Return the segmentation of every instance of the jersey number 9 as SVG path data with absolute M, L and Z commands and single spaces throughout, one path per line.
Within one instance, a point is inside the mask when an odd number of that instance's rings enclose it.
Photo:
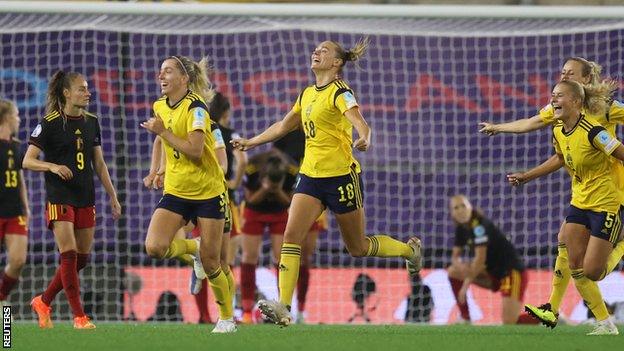
M 85 165 L 84 162 L 84 153 L 82 152 L 77 152 L 76 157 L 77 164 L 77 168 L 80 170 L 83 170 Z

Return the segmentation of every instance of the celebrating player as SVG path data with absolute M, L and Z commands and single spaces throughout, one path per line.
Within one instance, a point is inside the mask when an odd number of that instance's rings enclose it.
M 363 189 L 360 177 L 360 166 L 352 153 L 352 147 L 365 152 L 370 146 L 371 131 L 361 114 L 354 93 L 340 76 L 346 62 L 358 60 L 366 50 L 369 40 L 362 40 L 353 49 L 347 50 L 334 41 L 324 41 L 315 48 L 311 56 L 311 69 L 315 75 L 316 82 L 302 91 L 291 109 L 281 121 L 275 123 L 262 133 L 250 139 L 234 139 L 233 146 L 245 150 L 276 140 L 302 125 L 306 136 L 305 154 L 290 209 L 279 266 L 279 280 L 280 296 L 279 301 L 259 301 L 259 308 L 273 322 L 285 326 L 291 323 L 290 306 L 299 271 L 301 251 L 301 245 L 308 231 L 326 206 L 334 212 L 347 249 L 352 256 L 402 257 L 407 260 L 408 270 L 415 273 L 421 269 L 421 251 L 419 238 L 411 238 L 406 244 L 385 235 L 365 237 L 365 220 L 363 206 Z M 352 142 L 352 130 L 354 126 L 359 137 Z
M 468 287 L 472 284 L 494 291 L 500 291 L 503 297 L 502 320 L 504 324 L 537 324 L 536 320 L 525 314 L 520 314 L 524 294 L 528 281 L 528 277 L 523 262 L 512 244 L 498 228 L 479 211 L 473 208 L 469 200 L 464 195 L 455 195 L 450 200 L 451 217 L 456 224 L 455 241 L 452 251 L 452 262 L 448 269 L 448 276 L 463 320 L 470 322 L 470 316 L 466 296 Z M 469 246 L 471 252 L 474 251 L 474 259 L 469 263 L 462 262 L 462 254 L 465 246 Z
M 59 71 L 50 79 L 47 97 L 47 114 L 31 134 L 29 145 L 23 163 L 24 168 L 45 173 L 45 185 L 47 198 L 46 215 L 48 226 L 53 232 L 61 257 L 60 267 L 44 293 L 35 297 L 30 304 L 38 315 L 40 328 L 52 328 L 50 304 L 61 289 L 65 290 L 74 318 L 74 329 L 94 329 L 95 326 L 84 312 L 80 298 L 78 271 L 86 266 L 93 242 L 95 229 L 95 192 L 93 178 L 94 170 L 109 196 L 113 219 L 117 219 L 121 213 L 121 208 L 104 159 L 101 144 L 100 128 L 97 116 L 85 111 L 91 96 L 85 79 L 80 73 Z M 44 152 L 44 160 L 39 160 L 40 152 Z
M 4 242 L 7 252 L 7 263 L 0 281 L 0 306 L 4 306 L 12 289 L 17 285 L 22 268 L 26 260 L 27 248 L 28 219 L 30 215 L 27 192 L 22 171 L 22 152 L 19 141 L 13 138 L 18 131 L 20 123 L 20 119 L 17 107 L 14 103 L 8 100 L 0 99 L 0 239 Z
M 540 306 L 536 312 L 548 317 L 546 324 L 551 327 L 556 327 L 559 309 L 571 277 L 568 261 L 568 252 L 563 240 L 563 231 L 564 221 L 558 235 L 558 254 L 556 258 L 552 283 L 552 289 L 549 302 Z M 551 125 L 557 121 L 552 104 L 548 104 L 539 111 L 538 115 L 528 118 L 501 124 L 481 123 L 481 132 L 490 135 L 494 135 L 498 133 L 524 133 Z M 580 57 L 573 57 L 566 60 L 561 70 L 560 81 L 570 80 L 583 84 L 589 87 L 597 87 L 603 84 L 601 73 L 602 69 L 600 65 Z M 615 135 L 616 124 L 624 124 L 624 104 L 618 101 L 611 101 L 607 109 L 595 112 L 583 111 L 587 116 L 594 119 L 611 133 Z M 556 154 L 542 164 L 544 174 L 558 170 L 561 166 Z M 614 164 L 618 169 L 616 179 L 619 185 L 618 189 L 624 193 L 624 166 L 620 163 Z M 609 258 L 609 265 L 614 265 L 621 260 L 616 253 Z M 624 242 L 617 245 L 613 252 L 624 253 Z M 605 303 L 597 301 L 589 306 L 597 306 Z
M 228 286 L 228 280 L 219 263 L 224 224 L 227 211 L 227 194 L 225 189 L 223 172 L 218 163 L 214 149 L 215 141 L 211 131 L 210 117 L 203 96 L 208 96 L 210 88 L 206 72 L 207 58 L 197 63 L 184 56 L 171 56 L 163 61 L 158 78 L 163 96 L 154 103 L 154 117 L 141 124 L 142 127 L 157 135 L 162 139 L 166 155 L 164 189 L 164 194 L 152 216 L 146 239 L 146 251 L 150 256 L 160 258 L 169 258 L 181 256 L 185 254 L 199 254 L 219 308 L 219 320 L 212 333 L 228 333 L 236 331 L 236 325 L 234 321 L 232 301 Z M 196 218 L 201 232 L 201 239 L 199 247 L 196 240 L 174 241 L 175 233 L 190 220 Z
M 603 110 L 613 87 L 610 83 L 588 87 L 574 81 L 566 80 L 557 84 L 553 90 L 551 102 L 555 117 L 559 121 L 553 129 L 553 139 L 559 168 L 565 165 L 572 178 L 572 198 L 562 230 L 562 237 L 569 256 L 569 267 L 577 289 L 594 314 L 598 322 L 595 329 L 587 335 L 617 335 L 618 331 L 608 314 L 597 285 L 594 281 L 602 278 L 615 268 L 623 255 L 613 248 L 619 238 L 622 227 L 622 219 L 621 206 L 624 201 L 617 179 L 621 165 L 619 161 L 624 160 L 624 146 L 608 131 L 594 119 L 583 114 L 583 109 L 595 113 Z M 541 165 L 527 172 L 508 175 L 509 181 L 513 184 L 519 184 L 549 173 L 548 169 Z M 527 305 L 527 310 L 548 325 L 556 322 L 551 311 Z M 619 259 L 613 260 L 614 254 Z

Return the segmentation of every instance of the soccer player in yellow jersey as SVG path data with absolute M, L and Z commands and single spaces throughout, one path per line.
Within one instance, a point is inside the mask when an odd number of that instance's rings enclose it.
M 222 237 L 226 214 L 227 195 L 224 183 L 224 176 L 216 158 L 214 147 L 215 141 L 211 131 L 210 117 L 203 96 L 209 96 L 210 89 L 206 72 L 206 58 L 197 63 L 184 56 L 171 56 L 163 61 L 158 77 L 163 96 L 152 105 L 156 116 L 141 124 L 142 127 L 162 138 L 166 160 L 165 167 L 164 194 L 159 202 L 150 222 L 146 239 L 146 250 L 150 256 L 160 258 L 177 257 L 186 254 L 196 254 L 198 251 L 219 309 L 219 320 L 212 333 L 228 333 L 237 331 L 233 316 L 232 298 L 229 291 L 227 278 L 219 263 Z M 201 239 L 198 250 L 196 240 L 173 240 L 177 231 L 192 218 L 196 218 L 201 231 Z
M 561 229 L 558 235 L 558 253 L 555 263 L 551 294 L 549 302 L 539 307 L 545 311 L 552 311 L 554 319 L 552 323 L 547 324 L 552 327 L 556 325 L 559 308 L 571 277 L 568 265 L 568 256 L 567 249 L 563 241 Z M 535 116 L 507 123 L 495 124 L 484 122 L 480 123 L 481 128 L 480 132 L 490 135 L 501 133 L 524 133 L 543 128 L 556 122 L 553 106 L 549 103 Z M 571 57 L 566 60 L 561 70 L 560 81 L 568 80 L 577 82 L 590 87 L 604 84 L 601 75 L 602 67 L 596 63 L 580 57 Z M 614 135 L 617 124 L 624 124 L 624 103 L 617 101 L 612 101 L 605 110 L 593 112 L 586 111 L 586 116 L 592 118 Z M 555 154 L 541 165 L 545 171 L 554 172 L 561 167 Z M 624 242 L 616 245 L 616 250 L 610 258 L 612 264 L 617 264 L 620 260 L 621 255 L 624 251 Z M 624 167 L 619 163 L 615 166 L 619 168 L 616 178 L 620 184 L 619 189 L 624 192 Z
M 250 139 L 233 139 L 232 144 L 243 151 L 278 139 L 301 125 L 306 135 L 305 155 L 301 165 L 299 177 L 291 204 L 279 264 L 279 301 L 259 301 L 259 309 L 273 322 L 284 326 L 291 323 L 290 306 L 299 271 L 302 244 L 309 229 L 326 207 L 335 214 L 346 248 L 352 256 L 401 257 L 406 258 L 409 272 L 416 273 L 421 267 L 420 239 L 412 237 L 406 244 L 385 235 L 365 236 L 365 220 L 363 206 L 363 189 L 360 177 L 360 166 L 353 155 L 352 148 L 365 152 L 370 146 L 371 130 L 362 116 L 354 93 L 340 77 L 344 65 L 350 61 L 357 61 L 365 52 L 369 42 L 366 38 L 347 51 L 340 44 L 333 41 L 323 41 L 312 51 L 310 67 L 316 78 L 315 84 L 307 87 L 300 94 L 292 108 L 281 121 L 275 123 L 262 133 Z M 352 127 L 357 130 L 358 138 L 352 142 Z
M 600 279 L 613 270 L 617 263 L 609 260 L 622 228 L 622 205 L 624 201 L 616 175 L 619 170 L 616 164 L 624 160 L 624 146 L 606 129 L 594 119 L 583 114 L 584 110 L 599 111 L 611 92 L 612 86 L 605 84 L 588 87 L 574 81 L 566 80 L 557 84 L 553 90 L 551 103 L 557 123 L 553 128 L 553 142 L 559 168 L 565 165 L 572 178 L 572 197 L 561 235 L 568 252 L 569 260 L 568 264 L 577 289 L 594 313 L 598 322 L 595 329 L 587 335 L 617 335 L 618 331 L 607 311 L 595 280 Z M 541 165 L 524 173 L 513 174 L 509 176 L 509 181 L 514 185 L 551 173 Z M 538 318 L 542 316 L 541 310 L 528 305 L 527 312 L 532 313 Z

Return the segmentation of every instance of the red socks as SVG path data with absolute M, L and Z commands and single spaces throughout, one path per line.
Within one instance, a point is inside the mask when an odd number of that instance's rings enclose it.
M 204 279 L 202 283 L 202 288 L 198 294 L 194 296 L 200 315 L 199 323 L 211 324 L 212 322 L 209 312 L 208 303 L 208 279 Z
M 243 312 L 252 312 L 253 307 L 255 304 L 256 276 L 255 275 L 256 265 L 252 264 L 241 263 L 240 277 L 241 295 L 241 300 Z
M 457 297 L 459 292 L 460 291 L 463 284 L 463 280 L 454 279 L 449 277 L 449 279 L 455 298 L 457 302 Z M 470 317 L 468 305 L 467 303 L 461 304 L 458 301 L 457 305 L 460 311 L 462 318 L 467 321 L 470 321 Z
M 56 273 L 52 280 L 49 284 L 46 290 L 42 295 L 42 301 L 49 306 L 56 296 L 63 288 L 61 277 L 61 264 L 57 269 Z M 77 253 L 77 271 L 79 271 L 86 267 L 89 256 L 89 254 Z M 62 261 L 62 253 L 61 257 L 60 264 Z
M 57 269 L 56 273 L 42 297 L 43 302 L 49 306 L 57 294 L 63 288 L 73 313 L 74 317 L 80 317 L 85 315 L 80 299 L 80 291 L 78 275 L 78 271 L 85 267 L 88 259 L 89 254 L 77 254 L 75 250 L 71 250 L 60 254 L 60 265 Z
M 14 278 L 9 276 L 5 272 L 2 277 L 2 279 L 0 283 L 0 300 L 5 300 L 8 296 L 10 292 L 13 288 L 18 282 L 18 278 Z
M 536 320 L 538 319 L 532 317 L 526 313 L 521 313 L 518 318 L 517 322 L 515 323 L 520 324 L 539 324 L 539 320 Z

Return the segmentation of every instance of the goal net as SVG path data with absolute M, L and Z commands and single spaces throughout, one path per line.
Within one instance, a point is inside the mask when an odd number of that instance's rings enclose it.
M 160 194 L 143 188 L 142 179 L 148 171 L 152 137 L 138 125 L 151 115 L 151 103 L 160 96 L 156 76 L 163 58 L 182 54 L 198 60 L 206 54 L 214 67 L 213 84 L 232 101 L 232 126 L 243 136 L 253 136 L 281 118 L 290 108 L 301 89 L 315 81 L 308 67 L 312 49 L 323 40 L 334 40 L 349 48 L 364 35 L 370 35 L 371 45 L 359 68 L 347 67 L 343 76 L 356 93 L 363 114 L 373 131 L 372 147 L 367 153 L 355 152 L 362 165 L 367 234 L 384 233 L 404 241 L 416 234 L 423 240 L 425 264 L 422 279 L 431 288 L 435 306 L 430 320 L 438 324 L 451 323 L 458 317 L 455 302 L 444 269 L 449 263 L 454 231 L 447 204 L 453 194 L 464 193 L 513 241 L 529 270 L 530 281 L 524 301 L 537 304 L 547 301 L 557 244 L 556 236 L 570 195 L 568 176 L 561 171 L 517 189 L 507 186 L 505 174 L 537 165 L 552 154 L 549 128 L 524 135 L 485 136 L 478 133 L 478 121 L 503 122 L 532 116 L 549 101 L 550 90 L 566 57 L 578 55 L 602 64 L 606 75 L 617 77 L 624 71 L 624 20 L 568 18 L 430 18 L 421 15 L 356 17 L 339 15 L 310 16 L 304 7 L 293 15 L 258 15 L 214 14 L 210 9 L 182 14 L 144 5 L 145 13 L 59 11 L 0 10 L 0 96 L 17 101 L 23 121 L 18 138 L 25 141 L 44 114 L 47 80 L 58 68 L 84 73 L 94 96 L 89 109 L 100 117 L 105 157 L 125 211 L 121 219 L 113 222 L 106 193 L 97 185 L 97 231 L 89 266 L 81 273 L 81 287 L 87 312 L 97 320 L 148 319 L 156 315 L 158 304 L 180 310 L 183 320 L 197 322 L 198 314 L 187 286 L 190 270 L 173 261 L 155 261 L 146 255 L 143 243 L 149 221 Z M 369 258 L 355 260 L 346 253 L 332 215 L 328 231 L 320 235 L 313 266 L 307 304 L 308 323 L 347 323 L 352 316 L 358 324 L 362 307 L 373 323 L 401 323 L 411 287 L 401 260 Z M 52 233 L 45 228 L 43 175 L 26 171 L 31 208 L 28 260 L 19 285 L 10 296 L 15 318 L 33 320 L 28 301 L 45 288 L 59 260 Z M 501 295 L 472 287 L 468 298 L 475 323 L 501 323 Z M 269 298 L 277 296 L 276 277 L 265 243 L 257 273 L 258 290 Z M 619 270 L 600 283 L 606 301 L 623 300 L 624 277 Z M 576 322 L 586 318 L 586 310 L 574 288 L 570 286 L 561 312 Z M 377 284 L 359 307 L 353 296 L 356 278 L 364 272 Z M 54 319 L 71 317 L 63 293 L 54 302 Z

